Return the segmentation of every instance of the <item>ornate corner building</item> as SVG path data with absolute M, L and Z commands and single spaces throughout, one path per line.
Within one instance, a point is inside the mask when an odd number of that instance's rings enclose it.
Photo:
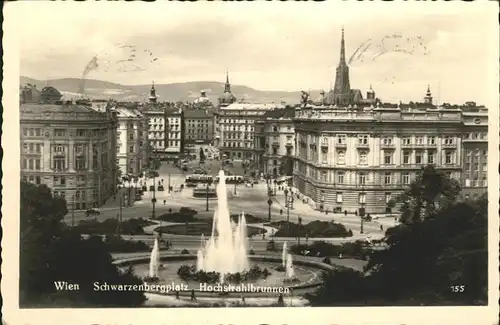
M 20 114 L 21 176 L 23 180 L 37 184 L 45 184 L 52 189 L 54 195 L 64 197 L 70 207 L 77 210 L 100 206 L 107 198 L 115 193 L 117 185 L 116 146 L 118 119 L 115 112 L 108 110 L 104 112 L 97 112 L 89 105 L 78 105 L 69 101 L 65 102 L 61 101 L 62 95 L 54 87 L 44 87 L 36 99 L 28 93 L 21 93 Z
M 297 111 L 294 118 L 295 140 L 294 186 L 304 195 L 310 198 L 310 203 L 318 209 L 354 212 L 363 207 L 367 213 L 386 213 L 391 211 L 387 203 L 406 189 L 425 165 L 433 165 L 461 182 L 464 196 L 475 196 L 487 190 L 487 146 L 488 116 L 487 109 L 472 102 L 461 105 L 444 104 L 440 106 L 435 106 L 429 86 L 422 103 L 396 104 L 381 103 L 371 88 L 365 100 L 360 96 L 361 92 L 350 88 L 349 71 L 345 59 L 344 34 L 342 30 L 340 61 L 336 73 L 335 88 L 322 98 L 322 106 L 304 107 Z

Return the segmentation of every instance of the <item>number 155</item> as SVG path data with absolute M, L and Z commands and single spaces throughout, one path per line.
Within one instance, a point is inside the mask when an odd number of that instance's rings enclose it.
M 460 293 L 465 291 L 465 286 L 463 285 L 453 285 L 455 286 L 450 286 L 450 288 L 452 291 L 452 292 L 456 293 Z

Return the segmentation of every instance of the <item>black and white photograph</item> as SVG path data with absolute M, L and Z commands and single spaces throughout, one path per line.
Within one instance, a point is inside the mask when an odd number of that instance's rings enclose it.
M 380 311 L 382 322 L 416 319 L 436 310 L 434 321 L 440 324 L 492 324 L 498 321 L 498 158 L 499 154 L 498 53 L 498 3 L 406 2 L 397 3 L 260 1 L 252 2 L 48 2 L 13 2 L 5 5 L 5 72 L 4 91 L 12 91 L 9 105 L 5 103 L 2 146 L 4 150 L 3 207 L 4 250 L 10 244 L 8 262 L 3 268 L 2 294 L 18 312 L 67 312 L 70 319 L 90 322 L 91 310 L 112 314 L 127 323 L 126 313 L 196 316 L 208 324 L 200 313 L 220 311 L 212 324 L 248 322 L 334 324 L 339 316 L 365 324 L 376 319 L 369 312 Z M 393 312 L 387 307 L 414 307 L 410 313 Z M 49 321 L 35 318 L 25 324 Z

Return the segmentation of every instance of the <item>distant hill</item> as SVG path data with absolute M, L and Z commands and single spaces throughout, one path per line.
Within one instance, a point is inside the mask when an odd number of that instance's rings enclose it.
M 191 101 L 199 97 L 202 90 L 205 90 L 208 97 L 215 105 L 219 96 L 224 91 L 224 83 L 209 81 L 197 81 L 191 82 L 165 84 L 155 84 L 156 91 L 160 101 Z M 85 95 L 92 98 L 99 99 L 103 99 L 112 98 L 117 100 L 140 101 L 145 101 L 148 95 L 151 85 L 123 85 L 99 80 L 87 79 L 85 82 Z M 244 99 L 249 102 L 255 102 L 268 103 L 272 102 L 279 103 L 283 101 L 289 104 L 294 104 L 299 102 L 301 97 L 300 91 L 291 92 L 281 91 L 263 91 L 240 85 L 232 85 L 232 93 L 239 99 Z M 50 85 L 69 96 L 78 96 L 81 84 L 81 80 L 77 78 L 70 78 L 46 80 L 38 80 L 27 77 L 21 76 L 20 81 L 21 86 L 27 83 L 35 84 L 38 88 L 42 88 L 46 85 Z M 317 99 L 319 96 L 319 91 L 311 91 L 311 99 Z

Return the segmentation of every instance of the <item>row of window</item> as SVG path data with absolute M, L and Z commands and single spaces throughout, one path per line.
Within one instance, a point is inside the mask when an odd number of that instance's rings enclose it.
M 251 142 L 243 142 L 245 143 L 237 142 L 223 142 L 223 147 L 230 148 L 253 148 L 253 143 Z
M 196 129 L 187 129 L 186 132 L 187 134 L 192 133 L 207 133 L 211 131 L 211 129 L 205 128 L 198 128 Z
M 66 186 L 68 180 L 73 180 L 73 177 L 66 178 L 66 176 L 54 176 L 53 179 L 53 185 L 56 186 Z M 23 176 L 22 179 L 36 184 L 39 185 L 41 184 L 41 177 L 37 175 L 32 175 L 28 176 Z M 86 176 L 82 175 L 78 175 L 80 176 L 76 176 L 76 185 L 84 185 L 86 181 Z M 77 193 L 79 192 L 78 190 Z
M 254 138 L 252 134 L 249 135 L 245 134 L 244 133 L 243 138 L 240 133 L 236 134 L 226 133 L 224 134 L 224 138 L 229 139 L 236 139 L 253 140 Z
M 487 132 L 475 132 L 471 133 L 466 133 L 463 135 L 463 139 L 467 139 L 480 140 L 478 139 L 482 140 L 487 139 Z
M 358 196 L 358 203 L 361 204 L 366 204 L 366 193 L 359 193 Z M 336 192 L 336 203 L 341 204 L 343 203 L 343 192 Z M 390 202 L 391 201 L 393 197 L 392 193 L 388 192 L 386 193 L 385 194 L 385 202 L 386 204 Z M 325 201 L 324 194 L 321 194 L 320 201 L 323 202 Z
M 436 164 L 438 156 L 436 150 L 428 150 L 426 151 L 415 151 L 414 156 L 412 151 L 403 151 L 402 164 Z M 301 148 L 298 155 L 301 158 L 312 161 L 318 161 L 318 155 L 317 150 L 311 150 L 307 151 L 307 149 Z M 453 150 L 445 150 L 443 156 L 443 164 L 456 164 L 456 152 Z M 394 152 L 391 150 L 383 150 L 383 156 L 382 165 L 390 165 L 394 164 Z M 368 153 L 365 151 L 361 151 L 357 153 L 357 161 L 358 165 L 368 165 Z M 338 150 L 335 161 L 337 165 L 342 165 L 346 164 L 346 152 L 343 150 Z M 330 153 L 326 150 L 321 150 L 321 158 L 320 162 L 323 164 L 327 164 Z
M 21 158 L 21 170 L 42 170 L 42 164 L 41 159 L 36 159 Z M 52 158 L 52 169 L 57 170 L 66 170 L 67 168 L 66 161 L 66 157 L 56 156 Z M 86 170 L 88 167 L 88 161 L 86 156 L 78 156 L 74 158 L 74 170 Z M 97 156 L 93 156 L 92 163 L 92 168 L 96 170 L 99 166 L 99 162 Z M 108 165 L 103 162 L 103 167 Z
M 220 122 L 222 124 L 254 124 L 255 122 L 254 120 L 250 119 L 221 119 Z
M 437 145 L 439 137 L 435 136 L 402 136 L 401 141 L 402 145 L 410 145 L 414 144 L 419 145 L 424 145 L 425 143 L 429 145 Z M 368 135 L 357 135 L 357 143 L 361 145 L 369 145 L 368 139 L 371 137 Z M 447 145 L 454 145 L 456 141 L 455 137 L 451 136 L 444 136 L 442 139 L 442 144 Z M 348 136 L 345 134 L 339 134 L 335 136 L 336 140 L 335 143 L 340 144 L 347 144 L 347 140 Z M 391 145 L 395 144 L 395 138 L 390 136 L 386 136 L 381 138 L 382 144 L 387 145 Z M 329 137 L 321 137 L 321 145 L 328 145 L 329 141 Z M 307 135 L 298 135 L 298 139 L 302 142 L 307 143 Z M 312 138 L 312 144 L 315 144 L 315 138 Z
M 385 172 L 379 182 L 380 185 L 393 185 L 398 183 L 397 174 L 390 172 Z M 369 174 L 365 172 L 358 172 L 356 176 L 356 185 L 370 185 L 375 183 L 369 179 Z M 335 183 L 341 185 L 352 185 L 348 182 L 346 182 L 346 172 L 339 171 L 335 173 Z M 411 182 L 411 178 L 412 173 L 408 172 L 402 172 L 400 178 L 401 184 L 405 185 L 409 185 Z M 318 173 L 319 177 L 317 177 L 319 181 L 325 182 L 329 182 L 328 173 L 323 171 L 323 172 Z M 309 170 L 308 176 L 315 176 L 312 174 L 317 174 L 312 171 L 313 170 Z
M 80 137 L 89 137 L 93 136 L 95 137 L 106 136 L 108 130 L 104 129 L 76 129 L 75 136 Z M 43 132 L 42 128 L 22 128 L 22 132 L 23 136 L 38 137 L 43 136 Z M 70 135 L 67 129 L 62 129 L 58 128 L 53 130 L 53 135 L 57 137 L 66 137 Z
M 194 136 L 188 135 L 187 136 L 187 140 L 198 139 L 202 139 L 204 140 L 211 139 L 213 138 L 209 135 L 205 134 L 202 134 Z
M 239 131 L 254 132 L 254 130 L 255 130 L 253 126 L 249 126 L 245 125 L 246 126 L 230 125 L 223 125 L 222 128 L 222 130 L 227 131 Z
M 285 129 L 284 127 L 283 129 L 289 132 L 293 130 L 293 129 L 292 125 L 286 125 Z M 279 132 L 279 127 L 275 125 L 273 125 L 272 128 L 272 132 Z

